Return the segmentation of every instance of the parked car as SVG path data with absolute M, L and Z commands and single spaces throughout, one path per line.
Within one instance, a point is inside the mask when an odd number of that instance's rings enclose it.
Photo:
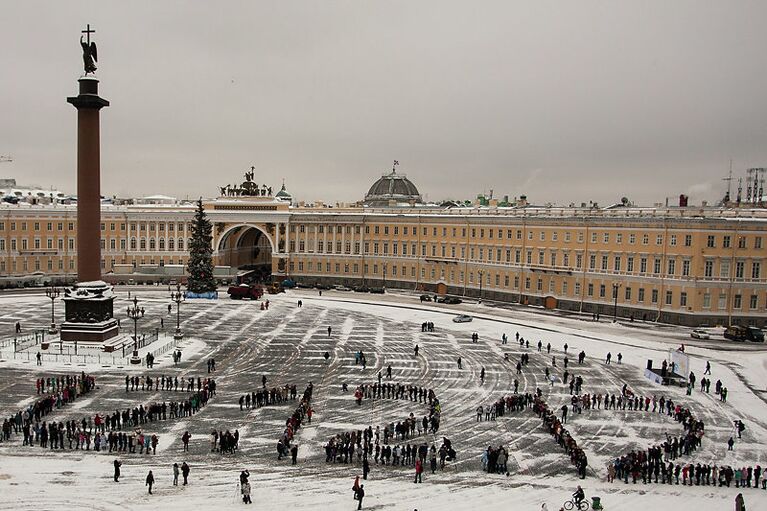
M 710 336 L 708 332 L 702 329 L 694 329 L 691 333 L 691 337 L 697 339 L 710 339 Z
M 432 301 L 432 297 L 430 295 L 424 294 L 422 295 L 420 295 L 420 301 L 423 302 L 430 302 Z
M 334 285 L 333 288 L 334 290 L 341 291 L 352 291 L 351 288 L 347 287 L 343 285 Z
M 454 317 L 452 321 L 456 323 L 462 323 L 471 322 L 473 319 L 473 317 L 469 315 L 462 314 L 455 317 Z
M 724 337 L 731 340 L 744 342 L 746 340 L 754 342 L 764 342 L 764 333 L 758 328 L 750 326 L 741 326 L 736 325 L 728 327 L 725 331 Z
M 369 289 L 369 292 L 375 294 L 383 294 L 385 293 L 385 289 L 382 287 L 374 287 Z
M 462 303 L 462 300 L 458 298 L 454 297 L 445 296 L 437 299 L 438 304 L 439 303 L 450 304 L 458 304 Z
M 363 286 L 359 285 L 361 286 L 356 286 L 352 288 L 354 292 L 369 292 L 370 290 L 371 289 L 366 286 Z

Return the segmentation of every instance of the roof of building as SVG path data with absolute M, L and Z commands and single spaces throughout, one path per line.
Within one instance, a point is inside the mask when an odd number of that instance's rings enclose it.
M 416 186 L 403 174 L 398 174 L 394 169 L 389 173 L 385 174 L 372 185 L 367 193 L 363 202 L 367 206 L 387 206 L 393 203 L 398 204 L 402 203 L 410 205 L 422 202 L 422 198 Z

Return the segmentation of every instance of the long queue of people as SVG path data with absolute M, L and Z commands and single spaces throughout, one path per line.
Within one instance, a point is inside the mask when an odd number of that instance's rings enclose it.
M 43 448 L 76 450 L 117 452 L 146 454 L 155 453 L 159 439 L 157 435 L 143 433 L 144 425 L 157 421 L 191 416 L 204 407 L 210 397 L 209 386 L 216 383 L 211 380 L 205 380 L 203 388 L 182 401 L 156 402 L 106 414 L 98 414 L 78 420 L 42 422 L 37 421 L 26 425 L 21 429 L 24 434 L 23 446 L 33 446 L 38 445 Z
M 294 465 L 297 455 L 297 446 L 291 445 L 295 435 L 302 425 L 305 419 L 310 423 L 313 412 L 311 405 L 311 401 L 313 393 L 313 384 L 310 380 L 299 403 L 293 413 L 287 420 L 282 435 L 277 444 L 278 460 L 291 455 Z
M 34 438 L 39 442 L 40 431 L 41 427 L 40 423 L 43 418 L 55 410 L 73 402 L 79 397 L 92 391 L 96 385 L 95 377 L 82 372 L 78 375 L 69 375 L 36 379 L 36 388 L 38 395 L 44 392 L 48 394 L 38 399 L 26 408 L 4 419 L 1 430 L 0 441 L 10 441 L 12 431 L 14 434 L 24 433 L 24 445 L 33 445 L 30 439 Z
M 616 479 L 622 480 L 627 484 L 631 480 L 634 485 L 640 478 L 643 484 L 656 484 L 729 487 L 734 483 L 736 488 L 750 488 L 759 489 L 761 479 L 761 490 L 767 490 L 767 481 L 761 465 L 733 468 L 729 465 L 718 465 L 695 463 L 675 463 L 671 461 L 666 462 L 661 457 L 661 452 L 658 447 L 651 447 L 646 451 L 633 451 L 610 462 L 607 468 L 607 481 L 613 483 Z
M 125 375 L 125 392 L 144 391 L 170 391 L 177 392 L 179 391 L 194 392 L 196 383 L 197 390 L 201 390 L 202 378 L 198 377 L 195 383 L 195 378 L 183 378 L 179 379 L 178 376 L 172 377 L 163 375 L 152 377 L 151 375 L 131 376 Z
M 576 441 L 553 411 L 552 411 L 541 397 L 539 389 L 533 400 L 533 411 L 542 419 L 543 424 L 554 438 L 558 445 L 560 445 L 570 457 L 570 461 L 576 468 L 580 478 L 585 478 L 588 463 L 586 454 L 578 445 Z
M 290 400 L 292 401 L 297 399 L 297 389 L 296 385 L 286 385 L 280 388 L 274 387 L 270 389 L 264 388 L 240 396 L 239 401 L 240 410 L 248 410 L 252 408 L 260 408 L 264 406 L 276 405 Z

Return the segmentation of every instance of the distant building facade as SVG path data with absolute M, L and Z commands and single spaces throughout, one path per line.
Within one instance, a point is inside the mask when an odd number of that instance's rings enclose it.
M 238 268 L 268 267 L 274 279 L 290 278 L 299 282 L 397 288 L 484 298 L 559 309 L 691 325 L 746 324 L 765 326 L 767 305 L 767 276 L 763 270 L 767 229 L 767 210 L 689 207 L 657 208 L 455 207 L 401 206 L 409 201 L 382 198 L 388 190 L 416 201 L 416 187 L 401 189 L 385 176 L 383 185 L 377 181 L 367 196 L 400 207 L 385 207 L 380 202 L 349 208 L 292 207 L 286 197 L 219 197 L 206 202 L 206 211 L 214 224 L 214 253 L 221 275 L 234 274 Z M 172 275 L 157 268 L 186 265 L 193 205 L 157 204 L 150 205 L 102 206 L 102 270 L 115 279 L 127 281 L 132 273 L 156 274 L 158 281 Z M 59 277 L 76 273 L 76 208 L 68 205 L 4 205 L 0 207 L 0 276 L 8 277 L 38 272 Z

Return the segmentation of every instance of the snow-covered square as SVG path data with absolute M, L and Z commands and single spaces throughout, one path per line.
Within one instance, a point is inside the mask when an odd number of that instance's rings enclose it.
M 95 378 L 95 388 L 39 418 L 41 423 L 76 421 L 76 426 L 125 410 L 167 403 L 167 419 L 147 421 L 135 427 L 121 420 L 115 431 L 157 437 L 156 453 L 110 452 L 107 444 L 77 449 L 78 435 L 62 432 L 63 446 L 23 445 L 23 433 L 13 429 L 0 446 L 0 509 L 62 509 L 85 505 L 89 509 L 232 509 L 242 507 L 238 475 L 248 469 L 254 509 L 357 509 L 351 488 L 356 476 L 362 476 L 361 449 L 348 460 L 327 461 L 329 440 L 339 434 L 381 428 L 371 443 L 384 446 L 384 429 L 413 415 L 419 424 L 407 438 L 390 438 L 389 447 L 421 446 L 440 448 L 446 437 L 456 454 L 433 474 L 427 454 L 422 484 L 415 484 L 415 450 L 408 464 L 383 464 L 371 449 L 363 509 L 501 509 L 558 510 L 580 484 L 588 497 L 599 496 L 605 509 L 637 510 L 655 506 L 683 510 L 731 509 L 736 495 L 742 491 L 749 509 L 767 508 L 767 492 L 751 478 L 747 488 L 696 485 L 666 484 L 631 480 L 607 483 L 608 463 L 636 449 L 644 451 L 674 437 L 685 437 L 684 426 L 671 415 L 659 412 L 661 398 L 685 409 L 705 426 L 700 447 L 671 461 L 675 464 L 740 468 L 764 465 L 767 366 L 763 344 L 726 342 L 715 335 L 709 340 L 693 340 L 686 329 L 646 323 L 580 317 L 474 303 L 455 305 L 421 303 L 415 295 L 389 293 L 382 296 L 344 292 L 297 290 L 271 297 L 266 311 L 256 301 L 190 300 L 181 306 L 181 325 L 186 337 L 177 343 L 172 338 L 176 312 L 163 289 L 144 286 L 130 289 L 145 309 L 139 330 L 160 329 L 160 337 L 140 354 L 168 345 L 156 355 L 154 367 L 132 366 L 120 352 L 98 358 L 72 354 L 71 347 L 52 343 L 46 351 L 35 345 L 14 355 L 12 343 L 0 347 L 0 417 L 11 419 L 47 395 L 35 387 L 38 379 L 86 374 Z M 565 427 L 589 461 L 584 479 L 531 405 L 499 415 L 489 412 L 497 399 L 513 396 L 515 379 L 519 396 L 536 394 L 560 420 L 563 406 L 568 409 Z M 12 339 L 16 321 L 26 330 L 46 324 L 51 312 L 45 296 L 19 294 L 0 297 L 3 339 Z M 658 367 L 682 343 L 697 380 L 689 396 L 683 386 L 660 386 L 644 377 L 648 358 Z M 304 419 L 291 441 L 298 447 L 295 466 L 289 453 L 278 460 L 277 445 L 309 382 L 313 383 L 311 423 Z M 196 413 L 171 417 L 171 403 L 188 401 L 187 379 L 215 380 L 215 392 Z M 265 376 L 267 389 L 296 385 L 297 397 L 261 407 L 240 403 L 240 396 L 260 394 Z M 507 474 L 483 472 L 483 454 L 489 446 L 508 450 Z M 211 431 L 238 433 L 238 448 L 232 453 L 212 450 Z M 605 393 L 627 403 L 627 396 L 650 399 L 649 410 L 606 406 Z M 439 401 L 438 432 L 423 431 L 421 419 L 430 414 L 429 389 Z M 380 372 L 382 384 L 405 385 L 403 397 L 372 397 Z M 173 463 L 189 465 L 189 485 L 173 485 Z M 117 288 L 116 316 L 120 318 L 128 304 L 127 288 Z M 180 380 L 180 387 L 148 389 L 148 379 L 159 382 Z M 564 371 L 583 380 L 580 392 L 563 382 Z M 113 481 L 114 460 L 122 461 L 120 482 Z M 145 478 L 151 469 L 156 482 L 149 496 Z M 473 316 L 471 323 L 451 322 L 458 313 Z M 715 391 L 717 379 L 727 390 L 726 402 Z M 702 377 L 712 379 L 710 392 L 700 390 Z M 746 427 L 740 439 L 733 423 L 741 419 Z M 138 390 L 129 389 L 125 378 L 137 377 Z M 361 385 L 367 386 L 358 405 L 354 391 Z M 123 331 L 130 335 L 133 325 L 121 317 Z M 579 396 L 580 413 L 572 407 L 573 394 Z M 584 406 L 584 395 L 593 396 L 593 406 Z M 423 323 L 433 323 L 434 331 L 424 331 Z M 187 452 L 182 436 L 190 432 Z M 182 361 L 172 360 L 178 348 Z M 709 361 L 712 374 L 703 375 Z M 528 364 L 516 365 L 526 355 Z

